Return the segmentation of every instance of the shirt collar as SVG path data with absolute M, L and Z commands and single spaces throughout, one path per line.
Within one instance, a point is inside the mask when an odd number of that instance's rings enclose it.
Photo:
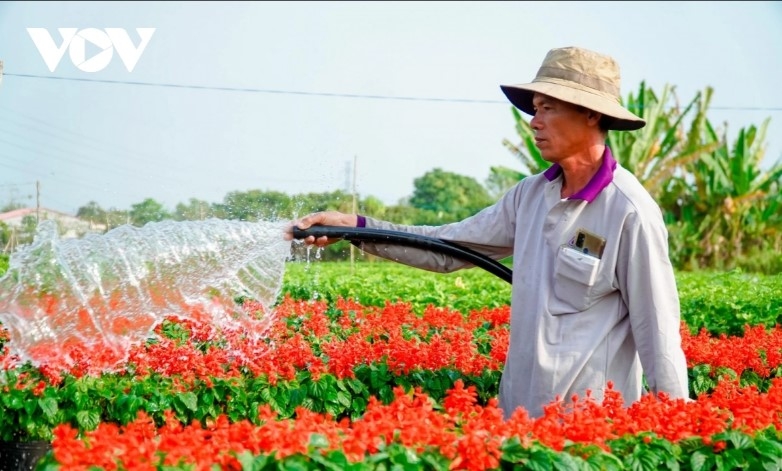
M 612 182 L 613 176 L 617 163 L 613 157 L 609 147 L 605 146 L 602 162 L 600 167 L 584 188 L 569 197 L 568 199 L 580 199 L 591 203 L 603 189 Z M 562 174 L 562 169 L 560 165 L 555 163 L 543 173 L 547 180 L 552 181 Z

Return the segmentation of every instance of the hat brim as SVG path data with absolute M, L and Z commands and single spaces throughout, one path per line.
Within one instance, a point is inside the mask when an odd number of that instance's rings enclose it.
M 539 93 L 598 112 L 613 119 L 608 123 L 608 128 L 612 130 L 627 131 L 637 130 L 645 126 L 646 122 L 623 107 L 616 101 L 588 91 L 554 83 L 538 81 L 529 84 L 509 85 L 500 85 L 501 89 L 511 103 L 524 112 L 530 115 L 535 115 L 532 99 L 534 94 Z

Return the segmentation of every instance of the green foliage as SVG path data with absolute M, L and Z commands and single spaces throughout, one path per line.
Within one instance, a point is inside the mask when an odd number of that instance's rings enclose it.
M 98 203 L 94 201 L 90 201 L 87 205 L 80 207 L 77 211 L 76 216 L 81 219 L 94 223 L 100 224 L 101 223 L 105 223 L 107 219 L 107 211 L 100 207 Z
M 282 290 L 296 299 L 321 299 L 332 302 L 340 297 L 354 299 L 365 305 L 382 306 L 388 301 L 399 301 L 411 303 L 419 309 L 429 304 L 451 307 L 462 312 L 485 307 L 495 307 L 510 304 L 511 287 L 508 283 L 479 268 L 468 269 L 446 274 L 430 272 L 383 260 L 372 262 L 347 263 L 291 262 L 286 266 Z M 713 334 L 742 335 L 745 324 L 772 327 L 778 323 L 782 324 L 782 275 L 764 275 L 739 271 L 725 272 L 702 272 L 676 272 L 682 318 L 694 334 L 704 328 Z
M 354 378 L 338 378 L 330 374 L 322 374 L 315 380 L 308 371 L 298 371 L 294 379 L 271 382 L 264 376 L 245 375 L 231 378 L 214 377 L 209 382 L 197 379 L 184 390 L 180 378 L 157 374 L 142 376 L 121 373 L 107 373 L 99 377 L 66 375 L 62 384 L 55 386 L 48 383 L 38 370 L 29 365 L 5 372 L 3 380 L 8 389 L 0 394 L 0 441 L 52 440 L 52 428 L 61 423 L 69 423 L 80 430 L 93 430 L 101 421 L 125 424 L 135 420 L 139 411 L 145 411 L 159 426 L 165 422 L 165 411 L 170 410 L 183 423 L 190 423 L 194 420 L 205 422 L 224 414 L 233 421 L 246 419 L 258 424 L 257 410 L 260 405 L 267 404 L 282 418 L 294 417 L 296 408 L 302 406 L 315 412 L 356 419 L 363 415 L 372 395 L 387 404 L 394 399 L 393 389 L 399 385 L 410 391 L 416 386 L 439 402 L 458 379 L 467 386 L 475 385 L 481 404 L 498 394 L 500 372 L 488 371 L 479 377 L 473 377 L 454 370 L 414 371 L 406 375 L 398 375 L 391 372 L 385 362 L 356 366 Z M 41 387 L 41 392 L 35 392 L 36 387 Z
M 688 180 L 693 183 L 683 187 L 678 196 L 679 210 L 671 213 L 672 253 L 674 260 L 684 267 L 691 268 L 707 267 L 717 269 L 729 269 L 741 267 L 763 270 L 767 273 L 774 273 L 781 264 L 778 255 L 770 265 L 758 262 L 758 258 L 779 252 L 782 242 L 782 227 L 780 187 L 782 176 L 782 160 L 765 170 L 761 166 L 765 146 L 764 142 L 768 119 L 758 128 L 752 126 L 740 130 L 732 146 L 727 145 L 727 138 L 718 134 L 707 121 L 700 132 L 704 139 L 719 143 L 718 147 L 687 167 Z
M 692 333 L 705 329 L 713 334 L 742 335 L 745 325 L 760 325 L 771 327 L 782 323 L 782 298 L 779 294 L 782 290 L 782 274 L 766 276 L 733 271 L 731 272 L 678 272 L 677 279 L 682 317 Z
M 148 198 L 141 202 L 142 203 L 133 204 L 129 213 L 129 216 L 133 224 L 137 226 L 142 226 L 150 222 L 156 222 L 171 218 L 170 214 L 165 209 L 161 203 L 151 198 Z
M 247 221 L 290 219 L 294 212 L 294 202 L 289 196 L 283 193 L 271 191 L 251 190 L 246 192 L 236 191 L 226 194 L 222 203 L 214 205 L 214 213 L 220 218 Z
M 416 370 L 404 375 L 393 374 L 385 362 L 358 365 L 354 370 L 355 377 L 340 378 L 326 373 L 314 379 L 310 371 L 297 371 L 294 379 L 273 381 L 246 373 L 238 377 L 182 382 L 180 378 L 158 375 L 140 376 L 129 372 L 77 377 L 66 375 L 57 387 L 44 382 L 41 372 L 29 366 L 6 372 L 2 382 L 7 387 L 0 396 L 0 440 L 51 440 L 51 428 L 58 423 L 69 423 L 80 430 L 93 430 L 102 420 L 124 424 L 135 419 L 139 411 L 144 411 L 160 426 L 168 409 L 182 423 L 207 422 L 223 413 L 232 421 L 247 419 L 259 425 L 258 406 L 267 404 L 282 417 L 294 417 L 297 406 L 343 418 L 357 419 L 364 413 L 371 395 L 388 404 L 393 398 L 393 388 L 400 385 L 408 391 L 418 386 L 438 404 L 458 379 L 476 387 L 481 405 L 497 395 L 501 371 L 487 371 L 477 378 L 452 370 Z M 522 444 L 520 436 L 502 442 L 501 469 L 595 469 L 614 470 L 779 469 L 782 464 L 782 448 L 778 432 L 772 428 L 750 435 L 732 429 L 710 437 L 708 444 L 698 437 L 673 443 L 648 432 L 607 441 L 606 448 L 567 441 L 562 452 L 536 442 Z M 457 283 L 458 274 L 435 274 L 389 262 L 356 264 L 353 274 L 349 263 L 291 263 L 284 282 L 284 294 L 320 297 L 325 279 L 360 279 L 360 285 L 334 284 L 342 296 L 359 300 L 364 304 L 382 306 L 395 296 L 420 308 L 430 304 L 433 291 L 443 299 L 433 304 L 450 306 L 459 302 L 462 310 L 486 308 L 488 299 L 500 305 L 508 304 L 509 285 L 481 269 L 463 271 Z M 780 276 L 768 277 L 731 273 L 677 273 L 685 315 L 707 326 L 738 325 L 738 313 L 749 312 L 760 320 L 767 310 L 779 311 Z M 432 449 L 416 450 L 396 444 L 386 445 L 359 464 L 348 463 L 342 451 L 321 452 L 326 445 L 323 437 L 313 436 L 308 453 L 278 460 L 272 456 L 240 455 L 240 461 L 251 469 L 316 469 L 447 469 L 451 462 Z M 706 365 L 690 369 L 690 384 L 696 393 L 709 392 L 720 378 L 736 378 L 731 370 L 713 371 Z M 162 326 L 163 336 L 184 343 L 190 335 L 187 329 L 171 321 Z M 754 384 L 764 391 L 762 380 L 741 374 L 742 384 Z M 481 342 L 480 327 L 475 334 L 477 343 Z M 333 305 L 325 315 L 335 316 Z M 321 295 L 330 299 L 334 294 Z
M 614 440 L 610 442 L 611 453 L 622 458 L 620 469 L 643 470 L 679 470 L 681 462 L 686 458 L 679 445 L 660 438 L 649 432 Z
M 515 123 L 515 129 L 522 142 L 517 146 L 507 139 L 503 139 L 502 143 L 519 161 L 521 165 L 521 171 L 502 166 L 490 166 L 490 174 L 486 181 L 486 185 L 491 196 L 496 200 L 522 179 L 541 172 L 548 168 L 552 164 L 542 158 L 540 151 L 537 147 L 534 140 L 535 134 L 529 123 L 515 107 L 510 107 Z
M 351 298 L 367 306 L 382 306 L 389 302 L 402 301 L 423 307 L 427 305 L 448 306 L 462 312 L 477 309 L 504 306 L 510 303 L 510 284 L 479 268 L 468 269 L 446 274 L 430 272 L 383 260 L 371 262 L 360 262 L 353 265 L 346 262 L 322 263 L 316 261 L 287 263 L 281 290 L 296 299 L 321 299 L 332 302 L 339 298 Z
M 12 228 L 7 225 L 4 221 L 0 221 L 0 253 L 3 253 L 2 250 L 7 249 L 10 241 L 12 237 Z
M 482 185 L 472 178 L 435 168 L 422 176 L 414 180 L 414 192 L 409 202 L 411 206 L 434 213 L 439 221 L 433 223 L 441 224 L 460 220 L 472 215 L 494 202 Z
M 173 219 L 182 221 L 185 220 L 202 220 L 215 217 L 215 211 L 211 204 L 205 201 L 194 198 L 190 198 L 187 204 L 183 203 L 179 203 L 176 205 L 174 213 L 172 215 Z

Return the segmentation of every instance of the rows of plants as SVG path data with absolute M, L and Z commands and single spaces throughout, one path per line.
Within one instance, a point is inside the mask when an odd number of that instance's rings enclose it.
M 160 324 L 148 341 L 134 346 L 123 363 L 108 372 L 96 358 L 100 346 L 72 344 L 57 357 L 72 359 L 66 370 L 20 363 L 6 353 L 3 357 L 4 376 L 0 393 L 0 439 L 7 441 L 50 440 L 53 450 L 40 464 L 40 469 L 211 469 L 215 465 L 227 469 L 634 469 L 776 469 L 782 466 L 782 442 L 778 433 L 782 398 L 782 330 L 770 323 L 779 277 L 748 277 L 742 273 L 679 275 L 682 304 L 696 325 L 681 324 L 693 398 L 689 401 L 650 396 L 634 404 L 627 404 L 611 389 L 601 398 L 567 398 L 551 404 L 543 417 L 529 418 L 522 409 L 506 421 L 497 406 L 496 396 L 508 339 L 508 306 L 496 300 L 509 293 L 507 284 L 477 270 L 442 276 L 387 263 L 342 265 L 312 263 L 289 266 L 272 324 L 258 305 L 244 303 L 266 329 L 260 337 L 203 323 L 195 311 L 184 311 Z M 720 314 L 720 322 L 696 308 L 704 298 Z M 739 333 L 727 327 L 746 319 Z
M 474 309 L 499 307 L 508 304 L 511 294 L 511 285 L 481 269 L 465 270 L 447 274 L 433 273 L 395 263 L 377 261 L 373 263 L 293 263 L 286 268 L 283 291 L 298 299 L 322 299 L 333 301 L 339 297 L 356 300 L 364 305 L 381 306 L 388 301 L 405 301 L 417 306 L 446 306 L 465 312 Z M 676 277 L 680 300 L 682 319 L 693 334 L 705 328 L 714 335 L 724 334 L 741 335 L 746 324 L 772 327 L 782 322 L 782 273 L 775 275 L 763 275 L 736 270 L 728 272 L 677 272 Z

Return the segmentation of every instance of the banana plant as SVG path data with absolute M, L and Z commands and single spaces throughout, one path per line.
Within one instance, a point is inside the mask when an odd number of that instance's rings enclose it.
M 528 176 L 536 174 L 548 168 L 552 164 L 542 158 L 540 151 L 535 144 L 534 133 L 529 123 L 514 106 L 511 111 L 515 121 L 515 129 L 522 142 L 518 146 L 507 139 L 503 139 L 502 144 L 520 161 L 522 169 L 517 170 L 502 166 L 494 166 L 490 168 L 490 175 L 487 181 L 487 187 L 494 198 L 498 197 L 519 181 Z
M 769 118 L 758 127 L 753 125 L 740 130 L 733 146 L 729 147 L 725 136 L 721 137 L 722 145 L 714 152 L 692 167 L 692 174 L 697 191 L 692 195 L 695 208 L 702 218 L 701 222 L 703 258 L 704 265 L 722 268 L 734 268 L 737 262 L 752 252 L 770 250 L 782 244 L 782 227 L 778 210 L 781 203 L 779 189 L 782 178 L 782 161 L 778 161 L 767 170 L 761 168 L 765 150 L 765 139 Z M 716 138 L 716 132 L 708 125 L 709 138 Z
M 643 118 L 647 123 L 645 127 L 633 132 L 609 132 L 607 143 L 621 165 L 634 173 L 645 188 L 663 206 L 672 202 L 670 197 L 671 189 L 674 195 L 680 190 L 679 180 L 683 177 L 683 168 L 717 147 L 717 142 L 702 143 L 697 132 L 684 133 L 684 119 L 693 113 L 692 125 L 695 129 L 703 122 L 711 94 L 711 89 L 707 88 L 703 94 L 699 92 L 682 110 L 679 106 L 674 87 L 666 84 L 659 97 L 641 81 L 637 95 L 629 94 L 625 106 Z

